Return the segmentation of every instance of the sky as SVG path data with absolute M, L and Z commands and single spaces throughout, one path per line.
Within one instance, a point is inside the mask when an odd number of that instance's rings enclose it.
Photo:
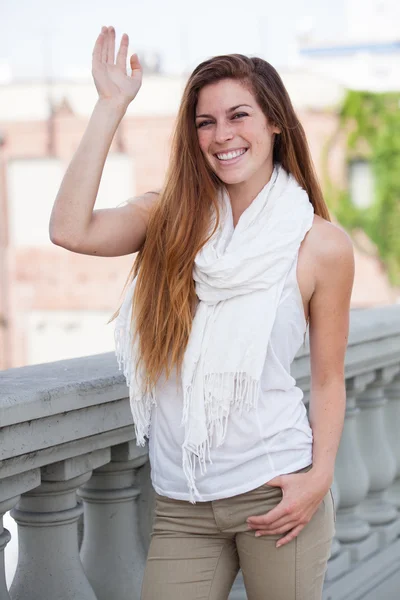
M 102 25 L 113 25 L 116 29 L 118 44 L 122 33 L 127 32 L 130 38 L 130 52 L 160 52 L 164 71 L 170 73 L 190 72 L 201 60 L 216 54 L 235 52 L 263 56 L 278 68 L 290 64 L 292 58 L 296 31 L 313 28 L 316 39 L 335 39 L 343 28 L 344 0 L 213 0 L 192 1 L 188 0 L 48 0 L 0 0 L 0 63 L 10 63 L 14 76 L 19 78 L 36 77 L 46 74 L 61 77 L 85 76 L 90 78 L 92 49 Z

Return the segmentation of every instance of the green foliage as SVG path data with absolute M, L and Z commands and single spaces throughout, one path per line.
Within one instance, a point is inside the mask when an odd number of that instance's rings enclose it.
M 375 191 L 373 203 L 370 207 L 363 209 L 354 206 L 347 192 L 335 189 L 331 182 L 327 180 L 327 202 L 340 223 L 350 230 L 358 227 L 362 228 L 377 246 L 380 256 L 387 267 L 391 282 L 396 285 L 400 285 L 400 93 L 376 93 L 352 90 L 347 93 L 340 111 L 340 125 L 347 134 L 347 160 L 363 158 L 370 162 L 375 180 Z

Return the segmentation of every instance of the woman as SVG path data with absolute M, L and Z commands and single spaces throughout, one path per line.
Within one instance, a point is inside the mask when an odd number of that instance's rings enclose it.
M 117 354 L 128 383 L 138 444 L 148 436 L 153 485 L 156 492 L 155 518 L 142 590 L 142 599 L 225 600 L 240 567 L 249 600 L 308 600 L 320 598 L 334 530 L 334 510 L 330 491 L 345 409 L 344 357 L 347 343 L 350 299 L 354 270 L 352 244 L 346 234 L 331 223 L 313 168 L 305 136 L 277 71 L 261 59 L 235 55 L 215 57 L 198 66 L 188 80 L 178 115 L 169 168 L 161 194 L 149 193 L 113 210 L 93 210 L 103 166 L 118 124 L 141 86 L 142 70 L 136 54 L 130 58 L 131 76 L 126 74 L 128 37 L 124 34 L 114 63 L 115 29 L 103 27 L 93 52 L 93 74 L 99 97 L 85 134 L 62 182 L 51 216 L 50 233 L 52 242 L 79 253 L 113 257 L 139 251 L 116 323 Z M 304 338 L 309 323 L 312 380 L 308 421 L 302 395 L 290 373 L 290 365 Z

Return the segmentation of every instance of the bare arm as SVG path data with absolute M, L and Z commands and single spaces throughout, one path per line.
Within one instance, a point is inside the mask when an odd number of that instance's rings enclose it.
M 125 205 L 115 208 L 94 210 L 88 227 L 85 234 L 78 240 L 73 237 L 60 245 L 71 251 L 83 254 L 107 257 L 120 256 L 138 252 L 145 241 L 148 223 L 151 211 L 158 198 L 158 193 L 149 192 L 141 196 L 130 199 Z
M 350 301 L 354 277 L 354 257 L 352 244 L 347 234 L 333 224 L 325 223 L 324 239 L 320 246 L 320 258 L 317 271 L 315 291 L 310 303 L 310 348 L 311 370 L 310 422 L 313 432 L 313 470 L 315 474 L 325 480 L 328 486 L 332 483 L 335 460 L 342 431 L 346 402 L 345 377 L 344 373 L 345 355 L 348 339 Z
M 49 228 L 50 238 L 53 243 L 79 253 L 103 256 L 114 256 L 132 253 L 140 248 L 145 238 L 149 212 L 155 200 L 156 195 L 148 194 L 129 203 L 126 206 L 103 210 L 94 210 L 95 203 L 105 162 L 114 136 L 130 102 L 134 99 L 140 88 L 142 79 L 142 70 L 136 54 L 131 56 L 130 61 L 132 72 L 129 77 L 126 73 L 126 63 L 129 37 L 123 34 L 115 64 L 115 32 L 113 28 L 103 27 L 93 50 L 93 67 L 92 72 L 99 97 L 81 141 L 64 176 L 52 210 Z
M 311 376 L 310 422 L 313 433 L 313 447 L 312 468 L 307 472 L 281 475 L 270 480 L 268 484 L 282 489 L 283 498 L 277 506 L 264 515 L 252 516 L 247 519 L 250 528 L 263 535 L 281 535 L 275 546 L 287 544 L 295 538 L 311 519 L 326 495 L 332 483 L 335 460 L 342 431 L 346 402 L 344 368 L 345 354 L 348 337 L 350 300 L 354 276 L 354 258 L 352 245 L 348 235 L 332 224 L 324 222 L 322 226 L 313 227 L 308 237 L 312 252 L 317 260 L 314 292 L 310 302 L 310 342 Z

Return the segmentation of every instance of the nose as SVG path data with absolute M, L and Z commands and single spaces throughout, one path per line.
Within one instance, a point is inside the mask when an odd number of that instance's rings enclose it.
M 233 135 L 232 127 L 230 123 L 225 121 L 216 124 L 215 133 L 215 143 L 222 144 L 228 140 L 232 139 Z

